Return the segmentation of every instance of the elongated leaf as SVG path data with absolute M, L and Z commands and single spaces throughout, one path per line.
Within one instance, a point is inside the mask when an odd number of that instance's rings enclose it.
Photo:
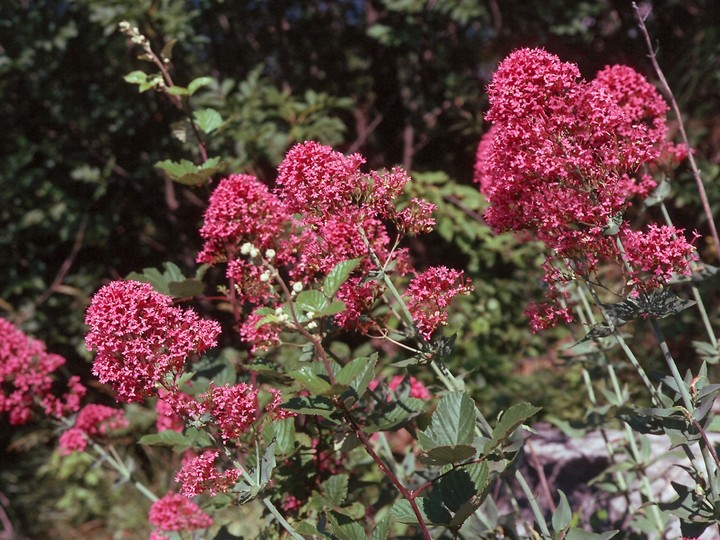
M 552 517 L 552 525 L 555 532 L 559 532 L 565 530 L 569 525 L 572 518 L 572 512 L 566 496 L 562 490 L 558 490 L 560 500 Z
M 323 286 L 323 293 L 327 298 L 332 299 L 335 295 L 341 286 L 348 278 L 351 272 L 356 268 L 360 261 L 360 259 L 349 259 L 351 260 L 342 261 L 335 266 L 326 277 Z
M 585 531 L 581 529 L 575 528 L 570 528 L 564 540 L 609 540 L 614 537 L 618 534 L 619 530 L 615 530 L 609 531 L 602 533 L 597 533 Z
M 272 422 L 275 427 L 276 450 L 276 454 L 281 455 L 285 455 L 291 453 L 295 446 L 295 422 L 294 418 L 287 418 Z
M 188 278 L 183 275 L 179 267 L 171 262 L 167 262 L 163 263 L 164 270 L 162 272 L 155 268 L 145 268 L 142 273 L 133 272 L 127 275 L 127 279 L 149 283 L 159 292 L 177 298 L 183 298 L 197 295 L 202 293 L 204 286 L 203 282 L 195 278 Z
M 150 445 L 171 446 L 175 448 L 187 448 L 193 445 L 193 439 L 187 436 L 182 433 L 171 430 L 167 430 L 154 434 L 149 434 L 140 438 L 138 442 L 144 445 Z

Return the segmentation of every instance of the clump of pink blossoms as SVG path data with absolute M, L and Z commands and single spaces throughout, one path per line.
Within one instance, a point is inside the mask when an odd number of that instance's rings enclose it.
M 193 497 L 208 492 L 211 496 L 229 491 L 237 482 L 241 474 L 239 469 L 229 469 L 222 472 L 218 470 L 216 462 L 219 456 L 219 452 L 207 451 L 202 454 L 184 462 L 182 467 L 174 479 L 180 486 L 180 492 L 186 497 Z
M 540 49 L 519 49 L 501 63 L 488 88 L 491 105 L 486 117 L 493 125 L 480 142 L 475 165 L 475 178 L 491 205 L 484 217 L 496 231 L 529 232 L 546 244 L 556 259 L 567 261 L 576 275 L 587 276 L 595 272 L 602 261 L 621 261 L 624 254 L 617 244 L 615 237 L 632 242 L 636 251 L 628 262 L 641 265 L 627 276 L 637 294 L 664 285 L 672 272 L 687 273 L 695 251 L 678 229 L 663 228 L 664 246 L 672 251 L 672 262 L 662 261 L 647 250 L 658 238 L 658 230 L 650 228 L 648 232 L 632 231 L 622 216 L 631 209 L 633 198 L 647 196 L 656 184 L 650 174 L 673 164 L 687 152 L 665 140 L 667 104 L 647 80 L 628 66 L 607 66 L 591 81 L 582 80 L 576 65 L 562 61 L 556 56 Z M 533 328 L 539 329 L 570 318 L 566 309 L 547 306 L 530 307 Z M 553 270 L 546 276 L 551 298 L 562 296 L 563 282 Z M 655 277 L 648 280 L 637 279 L 642 272 Z M 680 238 L 670 245 L 667 239 L 673 236 Z
M 232 386 L 228 385 L 218 387 L 214 386 L 206 393 L 199 397 L 202 409 L 213 416 L 214 422 L 218 427 L 223 441 L 237 438 L 249 428 L 258 416 L 258 389 L 243 382 Z
M 52 417 L 61 417 L 78 410 L 81 398 L 85 395 L 85 389 L 77 377 L 72 377 L 68 383 L 69 392 L 60 399 L 52 394 L 53 373 L 66 362 L 63 357 L 48 352 L 44 343 L 26 336 L 21 330 L 7 320 L 0 318 L 0 413 L 8 413 L 10 424 L 15 425 L 25 424 L 34 418 L 36 407 Z
M 473 289 L 470 281 L 463 278 L 463 273 L 443 266 L 430 268 L 412 279 L 407 287 L 407 306 L 421 335 L 429 341 L 433 333 L 438 327 L 447 323 L 447 308 L 454 297 L 459 294 L 469 294 Z
M 106 435 L 112 431 L 127 427 L 128 423 L 123 410 L 98 404 L 88 404 L 82 408 L 78 414 L 73 427 L 63 433 L 59 439 L 59 446 L 61 453 L 65 455 L 84 451 L 87 446 L 88 440 L 94 437 Z
M 410 177 L 399 167 L 388 171 L 363 171 L 364 158 L 358 154 L 346 156 L 325 145 L 309 141 L 292 147 L 279 167 L 275 190 L 269 191 L 258 179 L 245 175 L 236 175 L 222 180 L 211 197 L 201 234 L 206 241 L 197 261 L 212 263 L 228 261 L 227 273 L 236 299 L 248 309 L 249 315 L 239 324 L 241 337 L 256 349 L 266 349 L 279 344 L 283 323 L 263 321 L 268 309 L 281 310 L 286 302 L 271 273 L 276 269 L 287 279 L 288 287 L 313 288 L 340 262 L 359 258 L 357 268 L 337 292 L 336 297 L 345 304 L 345 310 L 333 316 L 336 325 L 348 330 L 365 332 L 377 329 L 381 323 L 373 319 L 372 310 L 385 289 L 381 282 L 365 279 L 369 273 L 377 268 L 377 260 L 399 276 L 412 272 L 407 251 L 396 247 L 401 236 L 426 233 L 432 230 L 434 205 L 421 199 L 412 199 L 403 209 L 398 209 L 397 200 Z M 432 323 L 424 314 L 419 321 L 426 336 L 446 320 L 439 312 Z M 435 308 L 442 309 L 448 306 L 445 300 L 438 297 Z
M 186 497 L 177 493 L 169 493 L 154 502 L 149 511 L 148 522 L 159 530 L 154 532 L 154 538 L 158 540 L 166 538 L 163 533 L 170 532 L 190 531 L 209 528 L 213 522 L 212 518 Z
M 202 319 L 191 309 L 184 310 L 173 306 L 171 298 L 153 290 L 151 285 L 134 281 L 115 281 L 100 289 L 94 296 L 88 309 L 85 322 L 91 328 L 85 339 L 88 350 L 97 352 L 92 372 L 104 383 L 110 383 L 117 392 L 117 400 L 127 402 L 142 401 L 144 397 L 153 395 L 159 386 L 174 390 L 176 380 L 182 373 L 188 358 L 215 346 L 221 330 L 218 322 Z

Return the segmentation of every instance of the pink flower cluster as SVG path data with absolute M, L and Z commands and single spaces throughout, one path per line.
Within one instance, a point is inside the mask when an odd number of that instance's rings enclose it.
M 111 431 L 127 427 L 128 423 L 123 410 L 98 404 L 88 404 L 82 408 L 78 414 L 73 427 L 64 432 L 59 439 L 59 446 L 61 454 L 66 455 L 76 452 L 83 452 L 87 446 L 88 440 L 94 437 L 106 435 Z
M 134 281 L 115 281 L 100 289 L 94 296 L 88 309 L 85 322 L 91 328 L 85 339 L 88 350 L 97 352 L 92 372 L 104 383 L 110 383 L 116 391 L 118 400 L 127 402 L 138 401 L 153 394 L 158 387 L 174 388 L 176 380 L 182 373 L 187 360 L 191 355 L 202 352 L 216 345 L 216 340 L 221 331 L 218 322 L 201 319 L 193 310 L 183 310 L 172 305 L 172 299 L 153 290 L 151 285 Z
M 409 396 L 413 398 L 427 400 L 433 397 L 427 387 L 420 381 L 411 375 L 407 381 L 410 386 L 410 391 Z M 395 392 L 406 379 L 406 377 L 402 375 L 397 375 L 392 377 L 388 383 L 388 387 L 391 391 Z M 376 379 L 369 383 L 368 388 L 373 391 L 379 385 L 379 381 Z
M 215 423 L 218 427 L 223 441 L 227 441 L 238 437 L 246 431 L 256 419 L 258 412 L 258 404 L 257 400 L 258 389 L 244 383 L 240 383 L 232 386 L 228 385 L 218 387 L 212 386 L 210 390 L 199 397 L 201 408 L 212 416 Z
M 608 66 L 591 81 L 582 80 L 577 67 L 541 49 L 522 49 L 514 52 L 501 63 L 488 88 L 491 106 L 486 117 L 493 125 L 480 142 L 475 167 L 475 179 L 491 205 L 484 217 L 498 231 L 528 231 L 546 243 L 559 260 L 570 261 L 574 273 L 586 276 L 596 271 L 601 261 L 620 260 L 632 250 L 621 251 L 613 235 L 632 244 L 633 252 L 626 260 L 634 267 L 628 279 L 638 292 L 650 290 L 665 283 L 672 272 L 687 274 L 694 250 L 678 230 L 650 228 L 648 232 L 632 231 L 622 215 L 630 210 L 633 198 L 647 196 L 656 184 L 650 174 L 676 162 L 688 151 L 665 140 L 667 104 L 647 80 L 628 66 Z M 535 328 L 545 327 L 570 316 L 566 310 L 549 306 L 532 306 L 530 312 Z M 552 274 L 545 275 L 553 297 L 561 296 L 562 281 Z M 665 261 L 651 246 L 659 240 L 668 251 Z M 650 274 L 652 279 L 640 279 L 640 274 Z
M 180 492 L 186 497 L 190 498 L 208 492 L 211 496 L 226 492 L 236 484 L 241 474 L 239 469 L 229 469 L 222 472 L 218 470 L 217 460 L 220 452 L 207 451 L 202 454 L 185 461 L 181 469 L 176 475 L 175 480 L 180 486 Z
M 405 249 L 392 249 L 391 234 L 409 235 L 429 232 L 435 224 L 432 215 L 434 204 L 415 198 L 403 209 L 396 208 L 396 200 L 409 180 L 407 173 L 398 168 L 382 172 L 360 170 L 366 159 L 357 154 L 346 156 L 316 142 L 306 142 L 292 147 L 279 167 L 275 190 L 270 191 L 258 180 L 248 175 L 234 175 L 222 180 L 211 197 L 201 232 L 205 242 L 197 261 L 211 263 L 229 261 L 226 273 L 237 297 L 251 312 L 240 328 L 241 337 L 255 348 L 266 349 L 278 344 L 282 325 L 272 322 L 258 323 L 265 317 L 257 311 L 262 308 L 280 309 L 285 301 L 275 289 L 268 273 L 270 266 L 279 269 L 294 283 L 307 287 L 322 279 L 340 262 L 357 258 L 362 260 L 355 272 L 337 293 L 337 298 L 344 302 L 346 309 L 334 317 L 335 323 L 348 330 L 368 331 L 378 326 L 371 316 L 372 308 L 384 290 L 380 283 L 363 279 L 376 265 L 376 257 L 383 264 L 393 263 L 393 271 L 401 275 L 412 271 Z
M 447 323 L 447 308 L 454 297 L 459 294 L 468 294 L 473 290 L 469 279 L 463 279 L 463 272 L 440 266 L 430 268 L 413 278 L 410 282 L 407 289 L 407 306 L 420 333 L 425 339 L 429 340 L 434 332 L 438 327 Z
M 212 518 L 204 512 L 194 503 L 184 496 L 177 493 L 169 493 L 154 502 L 150 509 L 148 517 L 149 523 L 161 531 L 154 533 L 157 539 L 165 538 L 163 532 L 193 531 L 199 529 L 205 529 L 211 526 L 213 522 Z
M 68 383 L 68 393 L 60 399 L 52 393 L 53 373 L 66 362 L 63 357 L 48 352 L 44 343 L 26 336 L 21 330 L 7 320 L 0 318 L 0 413 L 7 413 L 11 425 L 25 424 L 34 418 L 36 407 L 49 416 L 60 417 L 78 410 L 81 398 L 85 395 L 85 389 L 77 377 L 71 377 Z

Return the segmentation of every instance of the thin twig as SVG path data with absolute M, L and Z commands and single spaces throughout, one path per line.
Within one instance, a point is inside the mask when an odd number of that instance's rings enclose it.
M 688 159 L 690 166 L 700 197 L 705 215 L 707 219 L 714 245 L 716 258 L 720 261 L 720 238 L 717 231 L 707 195 L 705 189 L 699 170 L 695 161 L 678 104 L 670 87 L 658 63 L 644 20 L 636 3 L 633 1 L 633 8 L 639 22 L 639 26 L 649 52 L 649 58 L 660 82 L 663 91 L 670 102 L 677 121 L 681 137 L 688 150 Z

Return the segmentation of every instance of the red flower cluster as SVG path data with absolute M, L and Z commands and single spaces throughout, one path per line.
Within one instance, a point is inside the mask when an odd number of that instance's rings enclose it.
M 23 332 L 7 320 L 0 318 L 0 413 L 8 413 L 10 424 L 15 425 L 24 424 L 33 419 L 36 406 L 49 416 L 60 417 L 78 410 L 80 401 L 85 394 L 85 389 L 77 377 L 72 377 L 68 383 L 69 392 L 60 399 L 52 394 L 53 373 L 66 362 L 63 357 L 48 352 L 44 343 L 26 336 Z
M 78 414 L 74 426 L 62 434 L 59 440 L 59 447 L 62 454 L 66 455 L 75 452 L 81 452 L 85 450 L 89 438 L 105 435 L 111 431 L 128 427 L 128 422 L 124 415 L 124 410 L 97 404 L 88 404 L 82 408 Z
M 295 145 L 280 165 L 275 190 L 270 192 L 258 179 L 245 175 L 235 175 L 221 181 L 211 198 L 201 233 L 206 242 L 197 261 L 212 263 L 229 260 L 227 273 L 238 299 L 247 304 L 251 313 L 239 329 L 243 339 L 259 349 L 268 348 L 278 344 L 282 322 L 265 319 L 267 309 L 280 310 L 286 300 L 274 289 L 272 268 L 280 269 L 295 286 L 306 288 L 322 279 L 341 261 L 360 258 L 360 265 L 338 292 L 336 297 L 345 303 L 346 309 L 334 317 L 335 323 L 345 329 L 367 331 L 378 326 L 370 315 L 373 306 L 384 290 L 380 282 L 363 280 L 376 266 L 376 257 L 386 266 L 393 262 L 393 271 L 402 275 L 411 270 L 406 250 L 394 249 L 388 224 L 392 223 L 398 235 L 426 233 L 435 225 L 432 216 L 434 204 L 414 198 L 406 208 L 398 210 L 395 202 L 409 179 L 406 172 L 398 168 L 384 172 L 359 170 L 365 160 L 359 155 L 346 156 L 314 141 Z
M 194 311 L 173 307 L 171 298 L 154 291 L 150 284 L 131 281 L 115 281 L 100 289 L 94 296 L 88 309 L 85 322 L 91 328 L 85 339 L 88 350 L 97 352 L 92 372 L 104 383 L 110 383 L 116 391 L 118 401 L 142 401 L 144 397 L 152 395 L 159 386 L 173 390 L 177 378 L 182 374 L 186 361 L 190 356 L 215 346 L 220 329 L 218 322 L 200 319 Z
M 447 308 L 454 297 L 459 294 L 469 294 L 473 289 L 469 279 L 463 279 L 463 272 L 440 266 L 430 268 L 412 279 L 407 289 L 407 306 L 421 335 L 429 340 L 432 334 L 438 327 L 447 323 Z
M 204 512 L 194 503 L 182 495 L 175 493 L 168 493 L 163 497 L 154 502 L 149 511 L 148 519 L 151 524 L 163 532 L 184 531 L 189 531 L 208 528 L 212 525 L 213 521 L 211 517 Z M 163 538 L 162 534 L 157 532 L 156 538 Z
M 529 231 L 554 251 L 558 259 L 568 261 L 576 274 L 585 276 L 595 271 L 601 260 L 619 260 L 632 250 L 621 251 L 612 235 L 633 244 L 633 252 L 627 260 L 633 267 L 628 278 L 637 291 L 646 291 L 664 284 L 672 272 L 688 273 L 693 247 L 680 236 L 682 232 L 668 227 L 651 229 L 647 233 L 632 231 L 622 218 L 636 196 L 646 197 L 656 184 L 649 174 L 678 160 L 687 151 L 666 141 L 666 103 L 651 84 L 628 66 L 608 66 L 591 81 L 582 80 L 576 67 L 541 49 L 521 49 L 513 53 L 501 63 L 488 88 L 491 106 L 486 118 L 494 124 L 479 144 L 475 169 L 475 178 L 491 205 L 484 217 L 498 231 Z M 568 319 L 570 313 L 560 308 L 536 307 L 530 309 L 535 328 L 546 327 L 555 321 Z M 562 280 L 553 275 L 545 275 L 553 296 L 561 296 Z M 660 239 L 669 259 L 662 260 L 651 246 Z M 651 279 L 640 279 L 641 273 L 652 275 Z
M 181 486 L 180 490 L 183 495 L 190 498 L 208 492 L 211 496 L 226 492 L 236 484 L 241 474 L 239 469 L 230 469 L 222 472 L 218 471 L 216 462 L 220 452 L 206 451 L 201 455 L 190 459 L 183 463 L 181 470 L 176 474 L 175 481 Z
M 258 414 L 257 389 L 244 383 L 240 383 L 233 386 L 227 385 L 219 387 L 214 386 L 206 393 L 200 396 L 201 408 L 212 416 L 219 429 L 223 441 L 234 439 L 244 433 L 255 420 Z

